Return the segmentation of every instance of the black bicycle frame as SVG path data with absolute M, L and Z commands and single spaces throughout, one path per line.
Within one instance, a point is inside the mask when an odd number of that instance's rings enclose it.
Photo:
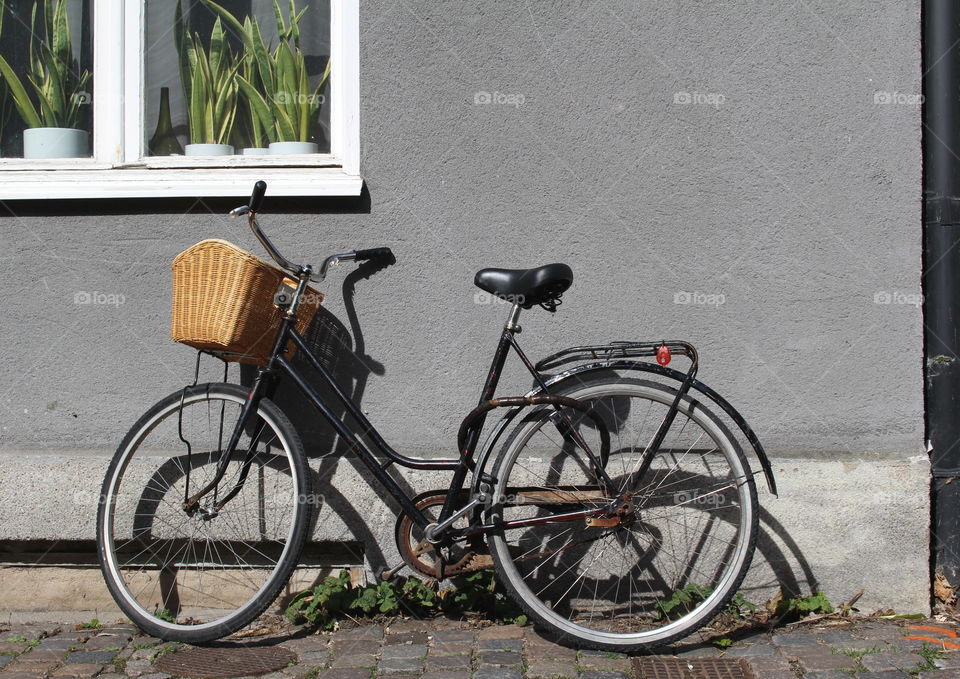
M 513 349 L 543 392 L 529 403 L 551 405 L 568 425 L 565 430 L 572 440 L 585 452 L 603 485 L 612 484 L 601 459 L 590 448 L 561 406 L 579 404 L 571 399 L 551 395 L 538 368 L 529 360 L 517 342 L 519 306 L 514 306 L 500 336 L 480 397 L 477 409 L 466 418 L 459 438 L 460 458 L 432 460 L 413 458 L 400 454 L 387 443 L 358 406 L 336 381 L 330 372 L 314 354 L 295 327 L 297 302 L 306 287 L 307 278 L 301 277 L 300 284 L 278 330 L 270 357 L 258 372 L 212 481 L 185 501 L 184 508 L 188 511 L 196 511 L 200 499 L 219 485 L 251 414 L 256 412 L 260 400 L 271 393 L 280 374 L 288 376 L 340 436 L 351 452 L 361 459 L 376 479 L 420 528 L 425 529 L 435 522 L 426 516 L 386 470 L 392 464 L 420 470 L 447 470 L 453 473 L 445 501 L 434 527 L 452 525 L 451 517 L 465 513 L 480 504 L 476 497 L 463 507 L 456 506 L 468 473 L 475 468 L 474 454 L 490 407 L 516 405 L 517 399 L 493 400 L 508 353 Z M 372 444 L 387 460 L 382 463 L 341 418 L 337 416 L 306 377 L 293 365 L 286 354 L 290 342 L 330 389 Z M 479 525 L 472 521 L 470 528 L 453 531 L 458 535 L 558 521 L 581 519 L 616 511 L 621 499 L 614 498 L 607 503 L 579 511 L 504 522 L 498 525 Z M 676 413 L 678 403 L 689 386 L 688 379 L 682 386 L 676 400 L 647 452 L 640 476 L 646 469 Z M 236 485 L 215 507 L 217 511 L 239 491 L 247 474 L 242 473 Z M 249 446 L 243 466 L 248 464 L 255 446 Z M 252 436 L 253 442 L 258 439 L 264 424 Z M 492 490 L 493 477 L 487 477 Z M 648 349 L 657 345 L 642 345 Z

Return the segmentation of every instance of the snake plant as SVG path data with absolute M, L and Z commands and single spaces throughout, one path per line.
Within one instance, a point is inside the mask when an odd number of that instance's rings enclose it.
M 74 128 L 78 126 L 82 105 L 89 103 L 89 96 L 85 90 L 90 80 L 90 70 L 80 70 L 78 61 L 74 55 L 67 13 L 68 0 L 43 0 L 41 20 L 44 38 L 37 38 L 37 13 L 39 2 L 33 4 L 30 21 L 29 68 L 26 74 L 26 85 L 4 57 L 0 56 L 0 73 L 19 114 L 28 128 L 49 127 Z M 0 7 L 5 14 L 6 6 Z
M 297 11 L 295 0 L 289 0 L 288 17 L 284 14 L 277 0 L 273 2 L 279 40 L 277 46 L 271 50 L 265 43 L 258 20 L 247 15 L 241 22 L 227 10 L 212 0 L 203 0 L 204 4 L 216 12 L 241 38 L 244 46 L 243 67 L 237 78 L 250 117 L 253 142 L 259 147 L 265 138 L 269 141 L 298 141 L 307 142 L 316 131 L 323 99 L 322 91 L 330 75 L 329 59 L 316 87 L 310 87 L 306 64 L 306 56 L 301 46 L 299 23 L 307 8 Z
M 236 117 L 239 87 L 237 81 L 237 73 L 240 63 L 229 44 L 219 18 L 215 21 L 207 49 L 198 33 L 190 33 L 186 27 L 179 0 L 175 12 L 175 40 L 179 59 L 181 82 L 187 103 L 189 136 L 192 143 L 228 144 L 232 133 Z

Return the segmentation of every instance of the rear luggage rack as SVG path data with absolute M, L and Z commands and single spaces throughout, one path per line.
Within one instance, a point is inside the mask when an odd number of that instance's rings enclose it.
M 696 373 L 698 362 L 698 354 L 693 344 L 683 341 L 639 342 L 616 341 L 605 345 L 591 345 L 571 347 L 548 356 L 537 363 L 534 368 L 539 372 L 549 371 L 569 363 L 590 360 L 608 360 L 620 358 L 645 357 L 656 357 L 659 349 L 664 346 L 668 348 L 671 354 L 679 354 L 690 358 L 691 364 L 688 374 L 692 376 Z

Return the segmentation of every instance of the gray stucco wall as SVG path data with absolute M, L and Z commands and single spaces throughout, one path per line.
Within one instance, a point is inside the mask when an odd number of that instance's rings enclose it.
M 773 454 L 790 494 L 785 504 L 762 495 L 793 537 L 834 575 L 818 581 L 840 595 L 857 591 L 854 565 L 901 550 L 907 568 L 874 586 L 872 598 L 918 609 L 926 606 L 927 497 L 923 439 L 920 286 L 920 108 L 919 2 L 700 3 L 686 0 L 667 4 L 622 2 L 455 3 L 366 1 L 361 4 L 361 159 L 368 195 L 359 200 L 268 202 L 264 224 L 283 249 L 311 262 L 342 249 L 390 245 L 399 264 L 355 285 L 355 303 L 367 356 L 384 367 L 366 375 L 362 404 L 387 439 L 409 454 L 452 454 L 459 419 L 473 406 L 506 307 L 476 303 L 473 273 L 483 266 L 527 267 L 554 261 L 569 262 L 577 279 L 556 316 L 538 310 L 524 315 L 522 342 L 532 356 L 576 343 L 628 339 L 688 338 L 702 353 L 701 377 L 739 406 Z M 112 447 L 147 406 L 191 379 L 193 353 L 168 339 L 171 258 L 202 237 L 223 237 L 256 251 L 244 224 L 222 217 L 232 201 L 29 204 L 11 202 L 0 232 L 4 362 L 0 365 L 4 478 L 15 483 L 16 450 L 72 451 Z M 349 327 L 339 293 L 343 268 L 329 279 L 327 309 Z M 123 304 L 75 304 L 75 294 L 122 294 Z M 0 538 L 32 534 L 8 515 L 0 521 Z M 517 372 L 503 382 L 503 392 L 525 391 L 529 379 Z M 59 455 L 49 455 L 49 486 L 55 487 Z

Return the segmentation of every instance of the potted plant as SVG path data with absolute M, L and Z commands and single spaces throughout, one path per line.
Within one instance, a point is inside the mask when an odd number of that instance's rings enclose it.
M 0 56 L 0 74 L 8 88 L 16 109 L 28 129 L 23 131 L 24 158 L 61 158 L 84 157 L 89 155 L 89 132 L 77 128 L 82 110 L 82 106 L 89 103 L 90 95 L 85 89 L 90 81 L 90 71 L 81 69 L 74 55 L 67 13 L 68 0 L 43 0 L 41 21 L 44 29 L 44 37 L 41 41 L 36 35 L 38 1 L 33 4 L 30 23 L 29 68 L 26 75 L 27 87 L 4 57 Z M 28 92 L 28 87 L 34 93 L 32 98 Z
M 211 32 L 209 48 L 205 49 L 199 33 L 190 34 L 186 27 L 178 0 L 175 12 L 175 39 L 179 57 L 181 81 L 187 105 L 188 124 L 190 143 L 185 146 L 185 155 L 232 155 L 235 149 L 228 143 L 232 135 L 236 116 L 238 95 L 237 72 L 240 65 L 229 44 L 219 18 L 215 22 Z
M 270 154 L 317 153 L 318 145 L 310 140 L 317 130 L 320 112 L 324 97 L 322 93 L 330 74 L 329 59 L 316 87 L 310 87 L 306 64 L 306 56 L 301 48 L 299 22 L 307 8 L 297 11 L 295 0 L 289 1 L 288 20 L 284 16 L 278 2 L 273 0 L 279 38 L 277 46 L 271 51 L 264 42 L 258 21 L 247 15 L 242 23 L 227 10 L 212 0 L 203 0 L 205 4 L 216 12 L 242 39 L 244 47 L 243 70 L 236 78 L 246 103 L 253 141 L 257 146 L 263 141 L 269 141 Z

